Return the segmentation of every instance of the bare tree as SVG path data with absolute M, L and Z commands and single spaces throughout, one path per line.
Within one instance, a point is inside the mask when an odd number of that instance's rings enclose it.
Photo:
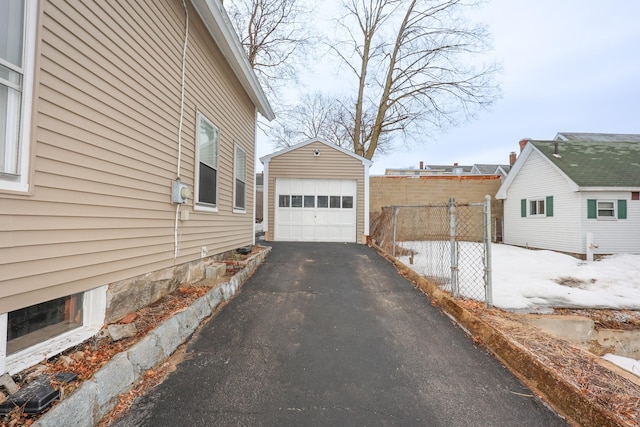
M 225 7 L 247 53 L 250 64 L 256 73 L 263 87 L 269 91 L 271 97 L 276 96 L 278 87 L 295 80 L 299 54 L 303 54 L 308 44 L 314 40 L 308 25 L 304 25 L 310 12 L 301 0 L 226 0 Z
M 352 117 L 344 101 L 319 91 L 304 95 L 296 106 L 282 113 L 275 126 L 270 129 L 269 134 L 277 146 L 284 147 L 292 145 L 303 140 L 314 138 L 322 138 L 346 149 L 353 150 L 351 130 Z
M 463 9 L 478 2 L 458 0 L 345 0 L 344 7 L 347 13 L 338 21 L 345 34 L 341 44 L 333 44 L 333 50 L 357 79 L 357 92 L 352 109 L 351 139 L 355 152 L 369 159 L 391 142 L 398 133 L 421 132 L 432 126 L 440 128 L 453 123 L 460 117 L 470 117 L 476 108 L 490 105 L 498 94 L 498 87 L 491 82 L 497 67 L 478 63 L 477 56 L 487 51 L 488 34 L 483 27 L 470 24 L 461 18 Z

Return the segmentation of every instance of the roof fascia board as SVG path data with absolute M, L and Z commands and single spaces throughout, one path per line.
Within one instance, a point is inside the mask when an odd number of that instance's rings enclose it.
M 625 192 L 640 191 L 640 185 L 636 187 L 582 187 L 578 190 L 584 192 L 590 191 L 597 192 Z
M 532 150 L 532 143 L 527 143 L 515 162 L 506 178 L 498 190 L 496 194 L 496 199 L 506 199 L 508 190 L 517 175 L 529 156 Z
M 536 148 L 532 142 L 528 142 L 525 147 L 507 175 L 505 180 L 496 194 L 496 199 L 506 199 L 508 190 L 526 161 L 534 150 L 553 168 L 564 177 L 567 182 L 569 191 L 579 191 L 580 187 L 563 171 L 556 165 L 552 162 L 541 152 Z
M 269 120 L 273 120 L 275 115 L 263 90 L 246 56 L 229 18 L 222 4 L 217 0 L 191 0 L 192 4 L 203 21 L 211 36 L 222 52 L 239 81 L 262 116 Z

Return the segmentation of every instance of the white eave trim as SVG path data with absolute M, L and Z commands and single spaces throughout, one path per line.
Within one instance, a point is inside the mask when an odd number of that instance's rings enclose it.
M 335 149 L 345 154 L 361 161 L 364 166 L 369 167 L 374 163 L 370 160 L 357 154 L 338 146 L 322 138 L 313 138 L 308 140 L 286 148 L 281 150 L 264 156 L 259 159 L 261 163 L 265 164 L 266 161 L 268 163 L 271 158 L 282 155 L 315 142 L 322 143 L 330 148 Z
M 233 71 L 261 115 L 268 120 L 273 120 L 275 115 L 261 86 L 245 54 L 237 35 L 225 10 L 219 0 L 191 0 L 192 4 L 203 21 L 213 39 L 222 52 Z
M 605 187 L 601 186 L 595 187 L 588 187 L 580 187 L 578 191 L 587 192 L 585 191 L 596 192 L 629 192 L 640 191 L 640 187 Z
M 518 157 L 515 163 L 507 175 L 505 180 L 496 194 L 496 199 L 501 199 L 503 200 L 507 198 L 508 189 L 516 177 L 528 158 L 534 150 L 552 167 L 564 177 L 567 183 L 569 191 L 580 191 L 581 189 L 565 172 L 552 162 L 529 141 Z

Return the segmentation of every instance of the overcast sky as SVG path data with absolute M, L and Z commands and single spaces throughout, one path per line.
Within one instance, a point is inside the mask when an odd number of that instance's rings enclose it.
M 420 160 L 428 164 L 472 164 L 476 163 L 507 164 L 510 151 L 518 151 L 518 141 L 523 138 L 550 139 L 560 132 L 640 133 L 640 8 L 640 0 L 493 0 L 481 8 L 473 18 L 487 24 L 493 37 L 494 55 L 504 69 L 498 77 L 503 94 L 489 110 L 480 112 L 476 118 L 444 133 L 426 136 L 424 144 L 415 142 L 388 155 L 375 157 L 369 174 L 380 175 L 388 168 L 417 167 Z M 258 137 L 258 157 L 276 150 L 266 138 Z

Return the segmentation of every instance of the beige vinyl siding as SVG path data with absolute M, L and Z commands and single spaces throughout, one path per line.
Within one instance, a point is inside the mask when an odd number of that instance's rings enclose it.
M 190 211 L 190 220 L 179 222 L 179 256 L 174 260 L 174 224 L 176 207 L 171 202 L 171 181 L 176 178 L 180 105 L 180 79 L 185 17 L 181 0 L 127 2 L 61 1 L 43 1 L 40 23 L 41 40 L 34 117 L 36 125 L 32 147 L 33 192 L 29 195 L 0 194 L 0 313 L 118 281 L 200 258 L 200 246 L 206 246 L 210 256 L 252 243 L 253 213 L 233 214 L 233 144 L 241 145 L 250 160 L 254 158 L 255 108 L 189 2 L 189 37 L 182 144 L 181 180 L 193 190 L 196 111 L 200 111 L 220 129 L 218 213 L 194 212 L 192 199 L 180 209 Z M 253 205 L 253 179 L 247 175 L 247 207 Z
M 268 228 L 271 238 L 273 237 L 274 225 L 274 208 L 275 178 L 283 178 L 328 179 L 352 179 L 357 181 L 357 235 L 357 241 L 360 242 L 364 233 L 364 166 L 361 161 L 338 150 L 319 142 L 314 142 L 271 158 L 269 162 L 268 171 Z M 314 156 L 314 150 L 320 150 L 320 156 Z

